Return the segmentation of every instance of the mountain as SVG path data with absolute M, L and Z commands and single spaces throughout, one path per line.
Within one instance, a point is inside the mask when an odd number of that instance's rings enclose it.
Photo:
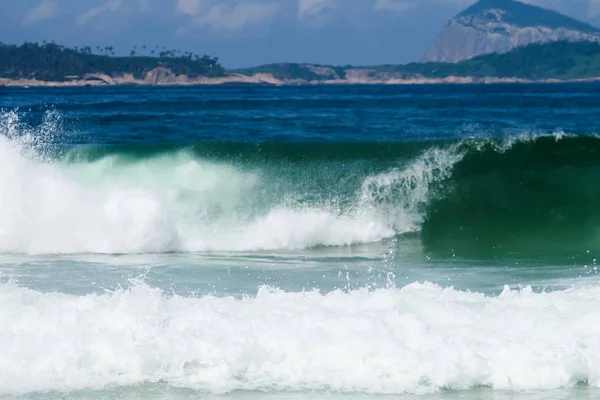
M 600 80 L 600 43 L 588 41 L 569 42 L 565 40 L 547 43 L 521 46 L 503 54 L 494 53 L 479 56 L 456 63 L 414 63 L 403 65 L 385 65 L 365 67 L 350 66 L 340 67 L 323 65 L 279 63 L 240 70 L 234 72 L 248 76 L 259 74 L 271 76 L 277 81 L 290 84 L 323 83 L 442 83 L 446 82 L 463 83 L 507 82 L 544 82 Z
M 485 54 L 494 53 L 505 53 L 517 47 L 535 43 L 545 43 L 557 41 L 589 41 L 600 42 L 600 29 L 563 15 L 559 13 L 513 0 L 481 0 L 456 16 L 445 26 L 421 61 L 426 62 L 457 62 Z

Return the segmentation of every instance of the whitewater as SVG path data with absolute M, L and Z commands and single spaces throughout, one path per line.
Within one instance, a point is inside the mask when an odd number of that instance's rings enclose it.
M 512 292 L 508 287 L 497 297 L 487 298 L 482 294 L 463 292 L 430 284 L 414 284 L 398 289 L 334 291 L 324 295 L 316 291 L 289 293 L 266 287 L 260 288 L 255 297 L 236 298 L 168 296 L 139 281 L 131 289 L 80 297 L 55 293 L 45 294 L 3 283 L 0 293 L 0 333 L 2 343 L 0 369 L 1 394 L 105 388 L 112 385 L 126 386 L 144 383 L 160 383 L 212 393 L 226 393 L 237 390 L 361 392 L 375 394 L 427 393 L 485 386 L 507 390 L 551 389 L 581 385 L 600 387 L 600 327 L 597 323 L 600 313 L 596 305 L 600 292 L 597 288 L 583 288 L 551 293 L 533 293 L 530 288 Z
M 301 87 L 139 88 L 7 89 L 0 100 L 0 398 L 199 398 L 230 399 L 282 398 L 373 399 L 377 398 L 436 399 L 513 399 L 593 398 L 600 395 L 600 282 L 597 264 L 600 253 L 600 137 L 600 108 L 595 84 L 567 87 L 547 85 L 418 87 Z
M 34 128 L 23 126 L 16 112 L 3 114 L 0 129 L 0 157 L 5 165 L 0 172 L 0 186 L 4 188 L 0 197 L 0 218 L 3 222 L 0 232 L 0 251 L 8 253 L 42 254 L 95 253 L 142 253 L 300 249 L 318 246 L 340 246 L 377 242 L 401 233 L 417 230 L 420 216 L 415 204 L 426 199 L 429 185 L 436 171 L 443 175 L 461 155 L 432 149 L 404 168 L 394 168 L 380 174 L 368 175 L 345 200 L 335 193 L 325 198 L 309 201 L 301 201 L 308 194 L 292 190 L 308 189 L 292 187 L 289 192 L 281 191 L 283 184 L 264 171 L 257 169 L 244 170 L 229 163 L 199 159 L 188 151 L 181 150 L 132 161 L 121 155 L 107 155 L 92 162 L 78 162 L 76 156 L 69 162 L 48 158 L 46 143 L 36 144 L 36 138 L 56 133 L 56 113 L 47 113 L 41 126 Z M 350 204 L 343 208 L 338 203 L 344 200 Z

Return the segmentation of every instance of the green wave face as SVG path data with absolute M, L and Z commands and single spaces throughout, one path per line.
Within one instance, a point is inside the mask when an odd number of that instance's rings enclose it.
M 459 142 L 365 143 L 200 143 L 183 147 L 148 146 L 144 150 L 137 147 L 77 149 L 65 158 L 71 163 L 97 163 L 110 157 L 118 167 L 112 173 L 122 175 L 143 165 L 175 164 L 190 160 L 203 160 L 214 165 L 226 165 L 236 170 L 254 174 L 261 182 L 243 194 L 248 218 L 281 206 L 314 208 L 345 216 L 367 213 L 399 235 L 409 232 L 419 231 L 426 250 L 437 253 L 493 255 L 514 252 L 565 252 L 593 250 L 597 248 L 597 229 L 600 225 L 600 214 L 595 210 L 600 201 L 600 139 L 593 137 L 568 137 L 543 136 L 503 141 L 472 139 Z
M 468 147 L 465 156 L 453 166 L 450 179 L 439 186 L 436 195 L 429 199 L 426 209 L 426 215 L 422 228 L 422 238 L 427 247 L 438 250 L 491 254 L 511 252 L 568 253 L 597 250 L 600 245 L 599 237 L 600 215 L 598 208 L 600 201 L 600 139 L 593 137 L 570 137 L 559 139 L 552 137 L 540 137 L 536 139 L 517 142 L 505 149 L 491 144 L 485 144 L 478 148 Z

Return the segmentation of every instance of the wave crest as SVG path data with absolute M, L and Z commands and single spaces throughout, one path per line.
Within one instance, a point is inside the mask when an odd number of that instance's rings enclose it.
M 266 144 L 267 153 L 261 156 L 260 145 L 205 143 L 181 148 L 91 147 L 59 148 L 60 116 L 51 110 L 38 127 L 28 126 L 16 112 L 3 113 L 0 119 L 0 156 L 3 160 L 0 178 L 0 251 L 18 253 L 125 253 L 195 251 L 243 251 L 299 249 L 318 246 L 343 246 L 377 242 L 410 232 L 419 232 L 426 251 L 464 254 L 531 250 L 550 251 L 574 251 L 600 248 L 598 239 L 600 191 L 594 184 L 600 176 L 600 138 L 590 136 L 570 137 L 563 134 L 515 137 L 505 139 L 473 138 L 451 143 L 433 142 L 368 144 L 363 155 L 356 144 L 327 145 L 328 153 L 317 144 Z

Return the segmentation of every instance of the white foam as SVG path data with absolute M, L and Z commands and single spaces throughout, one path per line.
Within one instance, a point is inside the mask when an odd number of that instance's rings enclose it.
M 108 187 L 94 187 L 79 181 L 57 166 L 32 161 L 24 157 L 13 141 L 0 136 L 0 157 L 3 163 L 0 173 L 0 250 L 4 252 L 45 253 L 84 252 L 104 252 L 168 250 L 177 240 L 173 224 L 157 196 L 141 187 L 123 186 L 116 183 Z
M 261 170 L 243 169 L 227 163 L 203 160 L 185 152 L 165 154 L 138 160 L 128 160 L 123 156 L 106 156 L 95 161 L 56 163 L 45 156 L 47 142 L 52 143 L 60 129 L 60 114 L 49 112 L 40 126 L 33 128 L 21 123 L 16 112 L 0 113 L 0 156 L 3 164 L 0 170 L 0 252 L 37 254 L 44 253 L 134 253 L 180 251 L 243 251 L 300 249 L 317 246 L 342 246 L 377 242 L 396 235 L 420 230 L 433 186 L 450 177 L 454 165 L 461 160 L 469 149 L 489 145 L 501 153 L 517 143 L 534 140 L 544 135 L 529 134 L 511 137 L 499 142 L 488 139 L 460 143 L 442 148 L 432 147 L 413 160 L 399 160 L 396 168 L 366 177 L 353 195 L 351 188 L 344 188 L 343 193 L 276 193 L 269 197 L 269 191 L 281 189 L 285 177 L 265 176 Z M 557 140 L 564 138 L 564 133 L 556 132 L 553 136 Z M 322 199 L 307 203 L 302 197 Z M 344 208 L 331 203 L 344 203 Z
M 296 249 L 321 245 L 345 245 L 377 241 L 395 234 L 390 226 L 366 215 L 344 215 L 326 209 L 277 205 L 262 212 L 253 210 L 251 193 L 259 178 L 251 173 L 245 173 L 228 166 L 200 162 L 182 154 L 172 156 L 167 160 L 151 160 L 131 165 L 112 165 L 109 159 L 83 165 L 62 165 L 44 164 L 25 158 L 10 140 L 0 137 L 0 158 L 4 161 L 0 173 L 0 251 L 18 253 L 124 253 L 215 250 L 232 251 L 267 249 Z
M 240 299 L 209 297 L 193 298 L 166 296 L 156 289 L 139 282 L 129 290 L 82 297 L 56 293 L 45 294 L 8 283 L 0 286 L 0 395 L 17 395 L 35 391 L 92 389 L 157 382 L 215 393 L 243 390 L 287 391 L 316 390 L 396 394 L 434 392 L 443 389 L 467 389 L 482 385 L 507 390 L 554 389 L 584 383 L 594 387 L 600 387 L 600 288 L 592 287 L 537 294 L 528 289 L 517 291 L 506 290 L 498 297 L 447 289 L 431 284 L 412 284 L 401 289 L 361 290 L 348 293 L 340 291 L 323 294 L 317 292 L 287 293 L 277 289 L 261 288 L 256 297 Z
M 362 189 L 357 187 L 356 199 L 348 199 L 354 204 L 344 209 L 326 204 L 304 204 L 268 199 L 261 193 L 269 190 L 269 182 L 264 182 L 261 171 L 243 170 L 228 164 L 200 160 L 185 152 L 158 156 L 132 162 L 113 156 L 108 156 L 92 162 L 59 164 L 39 157 L 45 143 L 60 126 L 56 114 L 51 114 L 38 130 L 22 125 L 16 113 L 4 113 L 0 125 L 0 158 L 3 164 L 0 173 L 0 252 L 37 254 L 46 253 L 133 253 L 179 251 L 240 251 L 298 249 L 316 246 L 340 246 L 376 242 L 400 233 L 416 229 L 420 215 L 419 205 L 426 200 L 428 185 L 446 172 L 457 159 L 451 151 L 431 150 L 408 166 L 367 178 Z

